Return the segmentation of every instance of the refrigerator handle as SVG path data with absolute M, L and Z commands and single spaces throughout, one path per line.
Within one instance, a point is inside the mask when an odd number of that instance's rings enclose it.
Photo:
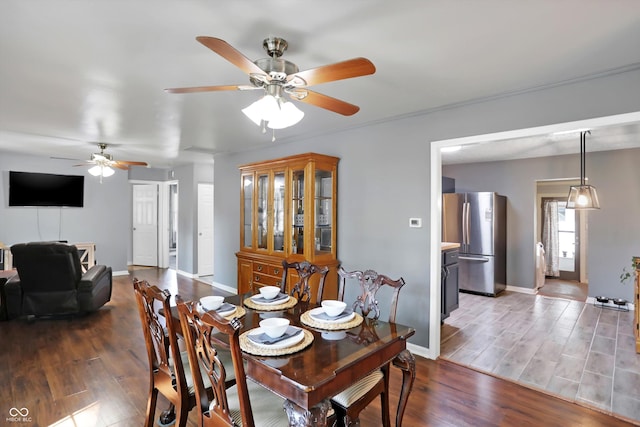
M 462 237 L 461 246 L 462 244 L 462 252 L 466 252 L 465 246 L 466 244 L 466 210 L 467 206 L 466 202 L 462 202 L 462 215 L 461 219 Z
M 469 202 L 465 202 L 465 208 L 463 213 L 464 215 L 464 225 L 465 231 L 464 231 L 466 250 L 464 251 L 469 251 L 470 241 L 470 232 L 469 228 L 470 210 L 470 204 Z
M 480 262 L 484 263 L 489 261 L 489 258 L 483 257 L 473 257 L 459 256 L 458 259 L 460 260 L 464 260 Z

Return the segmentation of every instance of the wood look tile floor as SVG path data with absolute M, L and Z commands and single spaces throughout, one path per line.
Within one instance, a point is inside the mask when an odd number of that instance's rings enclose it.
M 598 307 L 583 302 L 505 291 L 496 298 L 460 293 L 460 307 L 452 313 L 442 326 L 441 358 L 532 387 L 577 403 L 596 408 L 640 424 L 640 355 L 635 352 L 632 324 L 632 313 Z
M 173 270 L 145 268 L 133 270 L 129 276 L 114 277 L 112 300 L 97 312 L 85 317 L 55 320 L 40 319 L 35 321 L 15 320 L 0 323 L 0 427 L 139 427 L 143 425 L 148 389 L 147 357 L 132 287 L 132 277 L 136 276 L 189 299 L 195 299 L 205 295 L 225 294 L 201 282 L 175 274 Z M 630 426 L 628 422 L 607 415 L 456 364 L 441 360 L 435 361 L 416 357 L 417 375 L 404 418 L 404 426 L 422 426 L 453 427 L 468 426 Z M 380 427 L 380 404 L 377 400 L 361 413 L 361 426 Z M 397 369 L 392 369 L 391 382 L 391 409 L 396 407 L 402 377 Z M 18 409 L 29 413 L 23 420 L 10 419 Z M 188 421 L 188 427 L 197 426 L 193 412 Z M 160 396 L 158 410 L 166 408 L 167 402 Z

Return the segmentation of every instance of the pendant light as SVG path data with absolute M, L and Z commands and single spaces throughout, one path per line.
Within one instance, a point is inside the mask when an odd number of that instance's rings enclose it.
M 570 209 L 584 210 L 600 209 L 596 188 L 590 185 L 585 185 L 586 173 L 585 157 L 586 147 L 586 133 L 590 134 L 590 131 L 584 131 L 580 133 L 580 162 L 581 166 L 580 179 L 580 186 L 572 186 L 571 185 L 566 207 Z

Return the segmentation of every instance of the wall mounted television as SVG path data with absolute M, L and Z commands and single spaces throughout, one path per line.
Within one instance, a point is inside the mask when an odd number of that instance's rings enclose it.
M 83 207 L 84 193 L 84 176 L 27 172 L 9 171 L 9 207 Z

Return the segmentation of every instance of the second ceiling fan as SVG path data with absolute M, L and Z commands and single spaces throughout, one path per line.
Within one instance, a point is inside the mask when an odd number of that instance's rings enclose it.
M 375 66 L 366 58 L 356 58 L 307 70 L 300 71 L 297 65 L 280 57 L 289 45 L 284 39 L 276 37 L 267 38 L 263 42 L 263 46 L 269 57 L 252 61 L 222 39 L 205 36 L 200 36 L 195 39 L 239 68 L 249 76 L 250 85 L 230 85 L 171 88 L 164 90 L 171 93 L 194 93 L 198 92 L 248 90 L 263 89 L 265 96 L 242 111 L 257 124 L 274 129 L 281 129 L 297 123 L 304 114 L 284 99 L 285 94 L 292 100 L 314 105 L 342 115 L 349 116 L 359 111 L 359 107 L 341 100 L 309 90 L 307 87 L 323 83 L 374 74 Z

